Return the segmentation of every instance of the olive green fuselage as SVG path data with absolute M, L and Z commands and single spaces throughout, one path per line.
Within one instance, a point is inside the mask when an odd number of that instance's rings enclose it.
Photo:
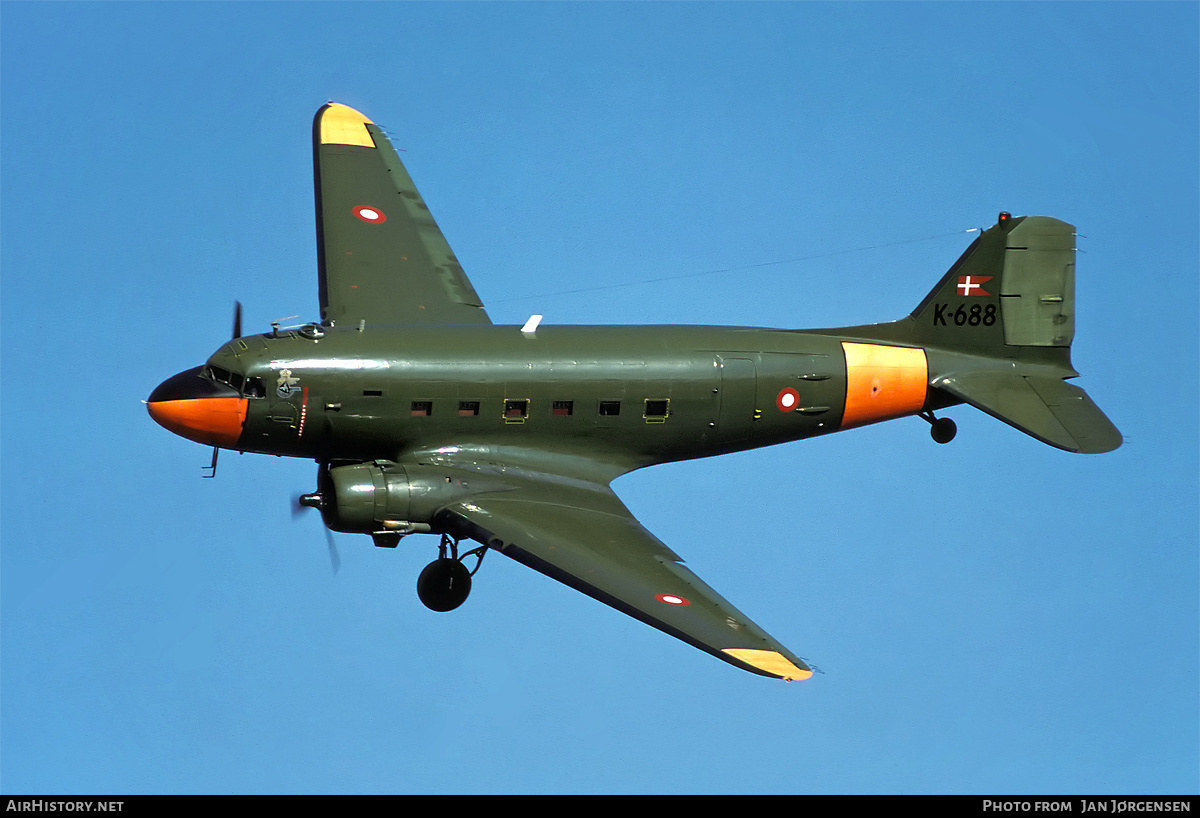
M 329 460 L 397 459 L 403 453 L 442 446 L 512 446 L 599 455 L 628 467 L 700 457 L 837 431 L 842 421 L 846 384 L 842 338 L 797 331 L 715 327 L 547 326 L 528 334 L 513 325 L 326 329 L 318 340 L 293 331 L 239 338 L 223 346 L 208 364 L 262 382 L 252 389 L 238 450 Z

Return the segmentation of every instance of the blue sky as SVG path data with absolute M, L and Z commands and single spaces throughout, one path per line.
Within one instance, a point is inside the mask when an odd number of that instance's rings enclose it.
M 0 550 L 0 789 L 9 793 L 441 792 L 1196 793 L 1199 767 L 1198 420 L 1199 16 L 1196 3 L 145 4 L 0 4 L 2 471 Z M 922 420 L 906 419 L 808 442 L 637 472 L 615 484 L 632 511 L 703 578 L 824 674 L 790 685 L 745 674 L 497 555 L 488 557 L 464 608 L 442 616 L 420 606 L 414 584 L 436 541 L 414 536 L 393 552 L 344 535 L 334 576 L 317 519 L 291 520 L 288 497 L 314 487 L 313 463 L 225 454 L 216 480 L 199 479 L 210 453 L 155 426 L 140 403 L 161 379 L 201 362 L 228 337 L 234 299 L 244 302 L 247 332 L 288 316 L 317 317 L 310 122 L 327 98 L 357 107 L 388 130 L 495 322 L 693 323 L 804 327 L 884 321 L 906 315 L 998 210 L 1056 216 L 1079 227 L 1076 363 L 1083 385 L 1127 437 L 1116 453 L 1080 457 L 1049 448 L 966 406 L 950 411 L 960 430 L 951 446 L 934 445 Z

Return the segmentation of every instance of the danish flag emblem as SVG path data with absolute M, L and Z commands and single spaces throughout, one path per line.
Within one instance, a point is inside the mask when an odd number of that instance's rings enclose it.
M 993 278 L 992 276 L 958 276 L 957 294 L 961 296 L 989 296 L 992 294 L 983 289 L 982 285 Z

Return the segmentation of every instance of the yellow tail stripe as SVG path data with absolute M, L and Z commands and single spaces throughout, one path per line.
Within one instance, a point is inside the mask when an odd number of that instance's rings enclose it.
M 860 425 L 921 411 L 927 398 L 928 368 L 925 350 L 917 348 L 842 342 L 846 363 L 846 393 L 842 427 Z

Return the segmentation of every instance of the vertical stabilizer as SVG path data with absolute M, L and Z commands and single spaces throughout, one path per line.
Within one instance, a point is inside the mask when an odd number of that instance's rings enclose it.
M 1003 212 L 996 225 L 984 231 L 913 311 L 916 332 L 924 343 L 952 348 L 1001 351 L 1006 347 L 1070 347 L 1074 336 L 1075 230 L 1071 224 L 1049 217 L 1035 216 L 1014 218 Z
M 1066 222 L 1044 216 L 1014 217 L 1002 212 L 996 225 L 984 230 L 906 319 L 888 324 L 843 329 L 840 334 L 923 348 L 928 358 L 930 395 L 925 408 L 947 404 L 936 395 L 969 404 L 1050 445 L 1073 452 L 1092 453 L 1111 451 L 1123 443 L 1120 433 L 1082 388 L 1065 382 L 1078 375 L 1069 362 L 1075 327 L 1075 228 Z

